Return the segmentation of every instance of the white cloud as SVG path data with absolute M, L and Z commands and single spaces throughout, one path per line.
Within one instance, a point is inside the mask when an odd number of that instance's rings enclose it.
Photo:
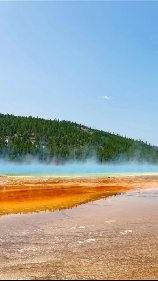
M 106 95 L 104 96 L 103 96 L 98 97 L 106 100 L 110 100 L 112 98 Z

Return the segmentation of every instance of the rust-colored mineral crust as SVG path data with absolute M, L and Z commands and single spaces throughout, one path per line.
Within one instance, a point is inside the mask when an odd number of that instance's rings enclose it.
M 26 213 L 44 211 L 48 210 L 50 211 L 60 209 L 70 208 L 91 201 L 93 201 L 113 195 L 133 190 L 150 189 L 152 186 L 152 189 L 158 185 L 158 177 L 154 176 L 137 176 L 115 177 L 89 178 L 59 178 L 51 177 L 21 176 L 0 176 L 0 215 L 4 215 L 14 213 Z

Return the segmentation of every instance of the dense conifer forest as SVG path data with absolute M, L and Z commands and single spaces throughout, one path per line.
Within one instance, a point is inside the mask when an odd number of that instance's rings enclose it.
M 93 129 L 70 121 L 48 120 L 40 118 L 17 116 L 6 114 L 0 114 L 0 158 L 7 159 L 14 161 L 26 161 L 30 156 L 42 161 L 49 163 L 63 163 L 70 160 L 85 160 L 90 157 L 94 157 L 99 162 L 103 163 L 107 162 L 128 161 L 135 161 L 142 162 L 146 161 L 153 164 L 158 162 L 158 147 L 152 146 L 139 140 L 135 140 L 99 130 Z

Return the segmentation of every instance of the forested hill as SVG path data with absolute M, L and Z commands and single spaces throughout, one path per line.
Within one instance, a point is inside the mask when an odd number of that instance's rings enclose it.
M 158 147 L 155 147 L 141 141 L 131 139 L 117 135 L 83 126 L 83 125 L 67 121 L 51 120 L 47 120 L 39 118 L 17 116 L 6 114 L 0 114 L 0 158 L 4 158 L 16 161 L 22 161 L 27 159 L 29 155 L 33 156 L 40 161 L 53 162 L 57 163 L 72 160 L 84 160 L 90 157 L 95 157 L 99 162 L 116 161 L 120 160 L 125 161 L 145 161 L 153 163 L 158 163 Z

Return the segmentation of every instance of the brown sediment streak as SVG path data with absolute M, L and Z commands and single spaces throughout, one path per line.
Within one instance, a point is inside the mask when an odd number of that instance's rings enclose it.
M 103 198 L 132 190 L 137 190 L 141 189 L 145 190 L 151 188 L 158 188 L 158 177 L 154 176 L 141 176 L 96 178 L 64 178 L 19 176 L 0 176 L 0 215 L 20 213 L 27 213 L 31 212 L 59 210 L 67 208 L 71 208 L 90 201 L 94 201 Z

